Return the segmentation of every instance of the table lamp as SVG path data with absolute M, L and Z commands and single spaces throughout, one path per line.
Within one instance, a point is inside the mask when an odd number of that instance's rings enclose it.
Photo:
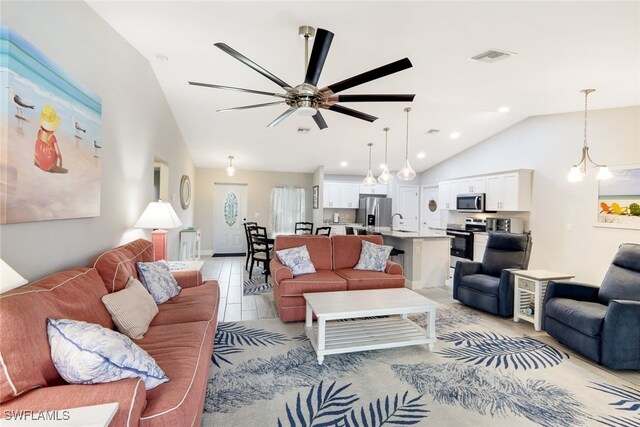
M 29 282 L 14 270 L 0 258 L 0 293 L 22 286 Z
M 157 202 L 151 202 L 144 211 L 134 226 L 136 228 L 146 228 L 155 229 L 152 232 L 152 242 L 154 246 L 154 256 L 155 260 L 159 260 L 166 259 L 167 255 L 167 229 L 175 228 L 183 225 L 169 202 L 164 202 L 160 200 Z

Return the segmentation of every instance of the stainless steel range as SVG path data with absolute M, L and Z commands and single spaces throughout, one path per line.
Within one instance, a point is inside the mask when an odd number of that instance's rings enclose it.
M 456 261 L 468 261 L 473 260 L 473 254 L 474 232 L 486 232 L 486 223 L 484 219 L 472 218 L 465 218 L 465 222 L 462 224 L 447 224 L 447 235 L 453 237 L 451 244 L 451 248 L 450 267 L 455 268 Z

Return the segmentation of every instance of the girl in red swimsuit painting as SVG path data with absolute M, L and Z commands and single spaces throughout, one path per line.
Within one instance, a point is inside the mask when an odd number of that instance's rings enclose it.
M 42 170 L 53 173 L 65 173 L 68 171 L 62 167 L 62 156 L 57 143 L 57 140 L 54 134 L 61 122 L 54 108 L 50 104 L 45 104 L 42 109 L 40 116 L 40 122 L 41 126 L 38 132 L 35 145 L 35 153 L 34 164 Z

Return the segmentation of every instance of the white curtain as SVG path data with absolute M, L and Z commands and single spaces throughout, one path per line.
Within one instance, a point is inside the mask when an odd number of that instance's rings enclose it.
M 305 207 L 306 203 L 305 198 L 305 189 L 298 187 L 274 187 L 271 191 L 271 203 L 270 222 L 272 232 L 276 234 L 293 234 L 296 222 L 305 221 L 306 216 Z

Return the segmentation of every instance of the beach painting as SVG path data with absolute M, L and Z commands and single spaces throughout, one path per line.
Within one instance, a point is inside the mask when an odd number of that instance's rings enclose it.
M 598 181 L 598 225 L 620 228 L 640 229 L 640 165 L 639 166 L 611 168 L 612 178 Z
M 0 224 L 100 216 L 101 166 L 102 147 L 101 134 L 102 107 L 100 98 L 83 87 L 54 63 L 43 53 L 9 27 L 0 25 Z

